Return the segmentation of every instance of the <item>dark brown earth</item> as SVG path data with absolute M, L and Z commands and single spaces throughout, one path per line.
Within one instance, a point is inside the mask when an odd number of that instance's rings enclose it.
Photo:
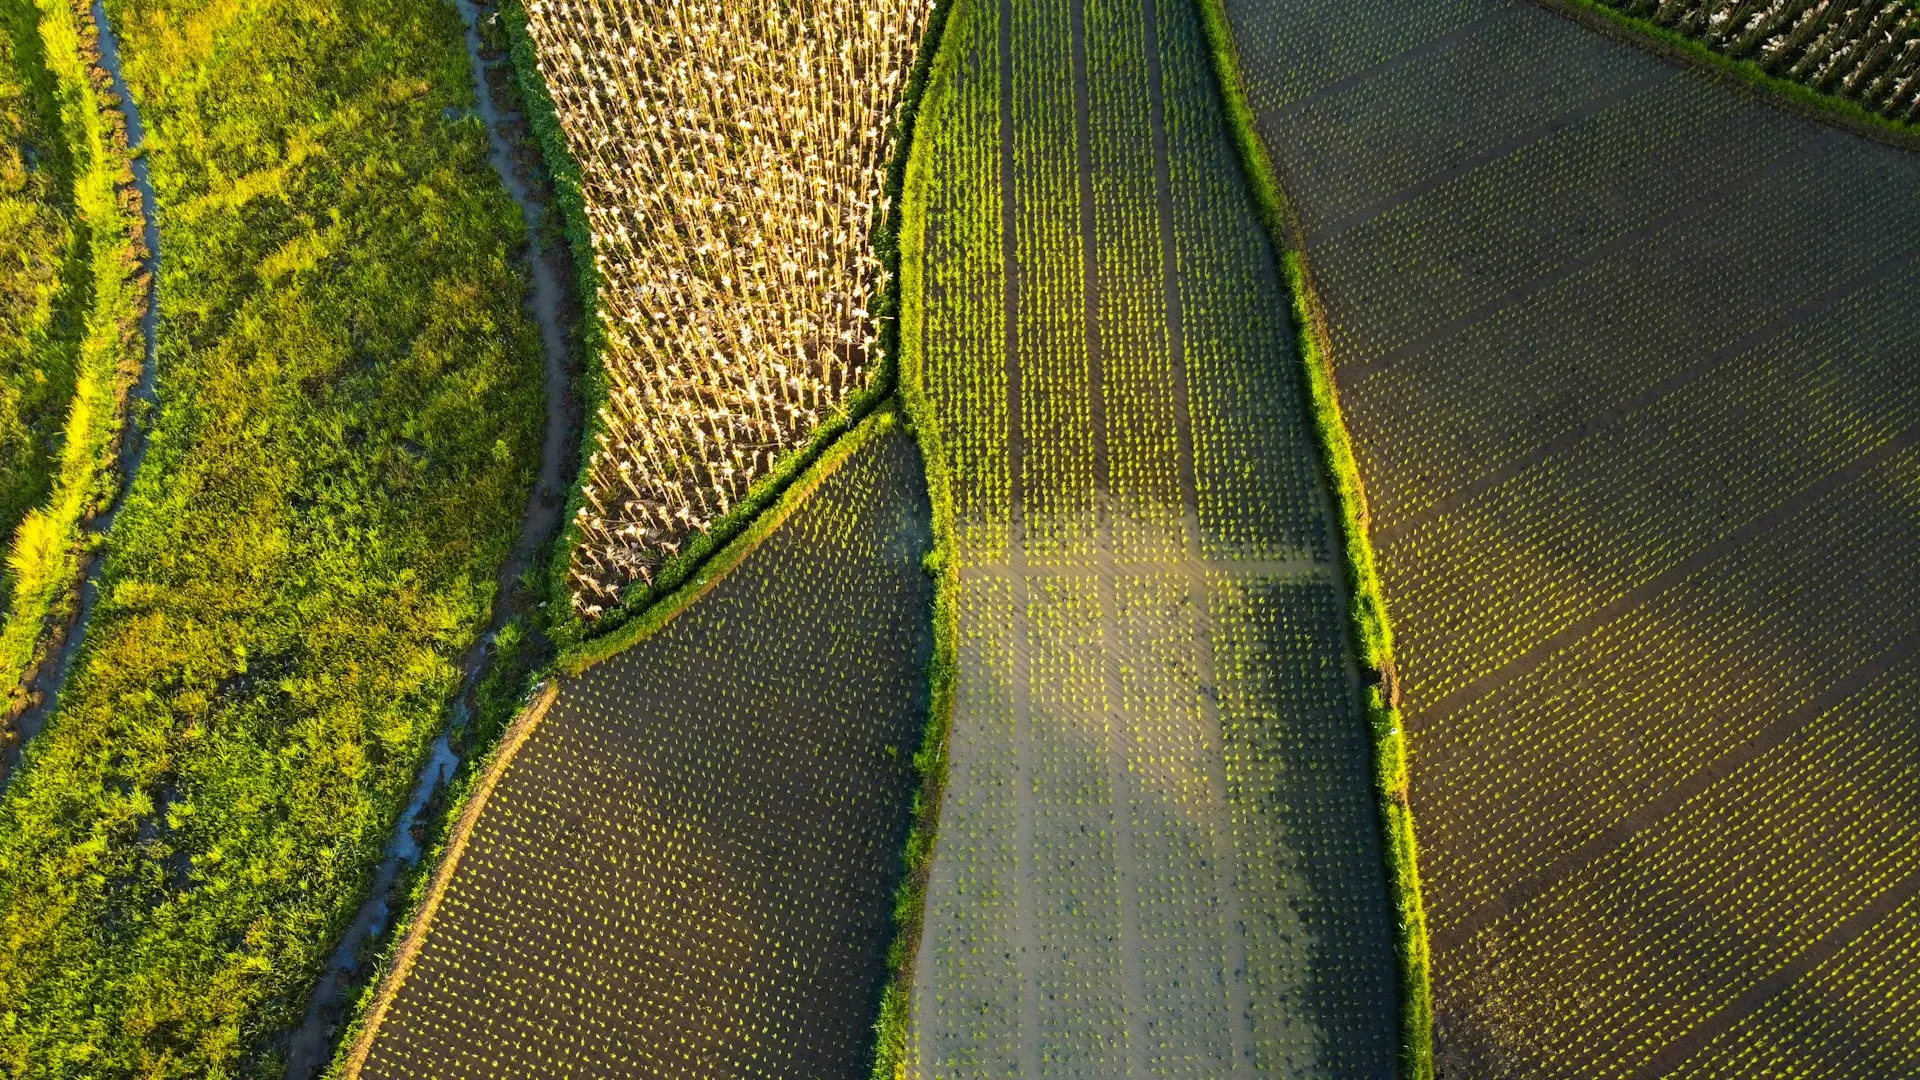
M 1330 328 L 1332 361 L 1372 508 L 1411 736 L 1413 806 L 1432 935 L 1441 1068 L 1446 1077 L 1542 1077 L 1803 1074 L 1901 1076 L 1920 1063 L 1920 1018 L 1891 993 L 1819 994 L 1877 959 L 1846 947 L 1894 919 L 1920 875 L 1920 752 L 1912 745 L 1920 704 L 1898 690 L 1920 647 L 1920 363 L 1920 156 L 1839 131 L 1527 3 L 1508 0 L 1227 0 L 1259 125 L 1293 203 Z M 1769 1004 L 1822 1001 L 1819 1014 L 1788 1015 Z M 1842 1048 L 1831 1031 L 1873 1032 Z
M 931 547 L 930 514 L 917 448 L 897 430 L 865 446 L 738 567 L 662 630 L 574 679 L 563 679 L 558 699 L 506 768 L 478 819 L 417 956 L 374 1038 L 362 1075 L 369 1078 L 536 1076 L 613 1077 L 864 1077 L 868 1070 L 914 780 L 912 762 L 926 719 L 933 584 L 921 565 Z

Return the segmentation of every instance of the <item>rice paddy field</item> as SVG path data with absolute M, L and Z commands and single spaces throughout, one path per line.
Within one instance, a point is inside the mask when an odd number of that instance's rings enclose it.
M 341 1075 L 353 1077 L 859 1077 L 868 1071 L 915 775 L 912 762 L 927 720 L 934 581 L 922 569 L 933 538 L 921 457 L 912 439 L 893 427 L 856 449 L 759 547 L 660 630 L 560 685 L 554 704 L 505 761 L 422 928 L 417 953 Z
M 934 469 L 950 492 L 960 588 L 949 772 L 914 978 L 905 1076 L 920 1078 L 1386 1076 L 1395 1070 L 1397 972 L 1369 750 L 1284 284 L 1240 172 L 1194 6 L 1179 0 L 981 0 L 958 5 L 921 114 L 909 186 L 908 299 L 903 388 L 921 406 Z
M 1920 931 L 1920 736 L 1915 693 L 1920 624 L 1920 157 L 1768 106 L 1740 90 L 1531 5 L 1500 0 L 1229 0 L 1227 6 L 1259 129 L 1291 198 L 1366 492 L 1394 628 L 1431 940 L 1442 1076 L 1892 1076 L 1920 1071 L 1920 1018 L 1910 974 Z

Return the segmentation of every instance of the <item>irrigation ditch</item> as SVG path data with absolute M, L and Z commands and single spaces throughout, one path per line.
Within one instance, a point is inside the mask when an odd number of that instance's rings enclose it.
M 13 738 L 0 753 L 0 796 L 4 794 L 25 751 L 57 709 L 60 692 L 83 644 L 106 562 L 100 541 L 109 532 L 132 487 L 148 446 L 144 418 L 156 404 L 158 304 L 157 288 L 160 254 L 157 202 L 150 175 L 150 163 L 141 151 L 145 133 L 140 111 L 124 79 L 117 43 L 102 0 L 92 0 L 89 10 L 97 35 L 98 65 L 109 77 L 122 119 L 133 188 L 138 196 L 144 246 L 139 269 L 145 276 L 145 298 L 139 326 L 143 349 L 139 377 L 129 392 L 120 439 L 117 488 L 105 510 L 81 526 L 81 544 L 86 551 L 76 605 L 64 621 L 56 617 L 41 631 L 53 652 L 32 668 L 26 682 L 28 706 L 11 722 Z
M 517 108 L 510 55 L 494 41 L 497 10 L 471 0 L 451 0 L 464 25 L 465 47 L 474 79 L 475 115 L 487 131 L 490 163 L 521 213 L 528 237 L 522 260 L 528 274 L 527 309 L 538 328 L 542 348 L 545 415 L 540 468 L 515 545 L 499 572 L 490 623 L 461 661 L 461 685 L 387 843 L 367 895 L 330 952 L 298 1026 L 271 1040 L 286 1059 L 286 1080 L 310 1080 L 327 1068 L 356 1001 L 371 981 L 395 928 L 395 910 L 404 909 L 431 833 L 441 824 L 449 791 L 463 764 L 475 757 L 467 736 L 481 684 L 502 665 L 503 635 L 511 622 L 538 637 L 541 619 L 528 617 L 546 599 L 545 563 L 559 533 L 582 425 L 576 391 L 579 361 L 571 342 L 581 311 L 573 286 L 572 258 L 554 219 L 555 197 L 523 112 Z M 535 652 L 548 648 L 542 637 Z

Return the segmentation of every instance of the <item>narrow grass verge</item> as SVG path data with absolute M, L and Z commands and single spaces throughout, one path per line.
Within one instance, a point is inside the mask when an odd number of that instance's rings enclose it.
M 1255 126 L 1223 0 L 1198 0 L 1215 72 L 1234 139 L 1262 221 L 1280 258 L 1291 297 L 1314 429 L 1339 519 L 1352 638 L 1358 657 L 1371 679 L 1363 694 L 1370 730 L 1390 898 L 1395 914 L 1399 975 L 1401 1075 L 1409 1080 L 1430 1080 L 1434 1076 L 1429 945 L 1418 867 L 1418 851 L 1408 800 L 1408 756 L 1400 718 L 1391 626 L 1371 542 L 1366 495 L 1342 413 L 1328 355 L 1326 323 L 1309 268 L 1300 222 L 1283 192 L 1271 160 Z
M 563 648 L 555 666 L 571 677 L 624 651 L 657 632 L 709 591 L 779 528 L 826 479 L 863 447 L 898 424 L 898 413 L 890 407 L 880 407 L 853 426 L 851 430 L 820 450 L 806 468 L 771 498 L 771 504 L 732 535 L 711 557 L 697 567 L 697 572 L 613 630 Z
M 552 678 L 542 679 L 485 760 L 463 774 L 449 800 L 448 823 L 429 858 L 416 865 L 433 868 L 431 873 L 417 873 L 410 891 L 406 917 L 396 923 L 391 946 L 378 967 L 383 974 L 372 993 L 363 995 L 326 1076 L 342 1078 L 358 1077 L 382 1020 L 412 967 L 446 889 L 464 853 L 468 839 L 501 775 L 558 697 L 558 685 Z
M 75 379 L 50 496 L 23 517 L 5 555 L 13 579 L 0 630 L 0 684 L 10 689 L 10 713 L 33 704 L 24 698 L 24 682 L 57 650 L 77 609 L 79 583 L 93 546 L 86 532 L 90 523 L 110 507 L 118 490 L 127 398 L 140 373 L 145 348 L 138 327 L 148 305 L 149 279 L 140 262 L 146 253 L 139 197 L 132 187 L 125 121 L 111 95 L 109 77 L 98 63 L 97 31 L 88 7 L 76 0 L 36 0 L 38 31 L 60 116 L 61 136 L 72 167 L 72 198 L 85 265 Z
M 925 565 L 935 580 L 933 651 L 929 666 L 930 702 L 926 729 L 913 761 L 918 782 L 911 806 L 911 825 L 904 852 L 904 876 L 896 892 L 893 914 L 895 935 L 888 952 L 889 973 L 877 1021 L 872 1080 L 906 1080 L 914 964 L 923 930 L 926 897 L 949 762 L 948 749 L 956 675 L 958 568 L 954 553 L 954 514 L 951 479 L 924 381 L 926 171 L 933 167 L 925 145 L 914 145 L 905 160 L 896 265 L 900 300 L 897 334 L 902 409 L 921 450 L 931 503 L 934 546 Z M 928 31 L 943 43 L 928 63 L 916 65 L 910 97 L 930 117 L 946 106 L 957 52 L 943 42 L 964 39 L 964 20 L 970 17 L 969 5 L 942 0 Z M 946 32 L 949 21 L 957 23 L 952 33 Z
M 1595 0 L 1531 0 L 1538 5 L 1606 35 L 1680 63 L 1691 65 L 1739 82 L 1789 112 L 1840 127 L 1861 136 L 1909 150 L 1920 150 L 1920 124 L 1881 115 L 1847 98 L 1813 89 L 1793 80 L 1773 75 L 1757 62 L 1723 54 L 1702 41 L 1677 32 L 1645 18 L 1633 16 Z
M 782 458 L 768 474 L 754 483 L 744 498 L 664 562 L 651 585 L 635 583 L 617 605 L 589 624 L 572 610 L 568 574 L 570 556 L 579 540 L 578 513 L 585 503 L 582 483 L 575 482 L 550 571 L 556 611 L 550 633 L 565 648 L 614 633 L 658 604 L 669 602 L 689 580 L 708 574 L 705 565 L 781 498 L 781 493 L 894 392 L 898 373 L 900 290 L 900 232 L 903 214 L 895 213 L 874 231 L 870 243 L 889 273 L 888 284 L 870 308 L 881 319 L 880 359 L 867 386 L 850 394 L 842 406 L 818 426 L 806 444 Z M 567 237 L 574 256 L 583 311 L 583 364 L 591 370 L 581 395 L 584 423 L 577 478 L 584 479 L 587 462 L 604 428 L 602 414 L 609 388 L 604 369 L 605 335 L 598 316 L 599 275 L 594 267 L 590 226 L 586 219 L 580 172 L 569 151 L 552 100 L 538 74 L 537 57 L 522 0 L 506 0 L 501 9 L 529 122 L 555 179 Z M 884 189 L 887 205 L 900 207 L 917 112 L 952 0 L 935 0 L 891 135 L 893 152 Z

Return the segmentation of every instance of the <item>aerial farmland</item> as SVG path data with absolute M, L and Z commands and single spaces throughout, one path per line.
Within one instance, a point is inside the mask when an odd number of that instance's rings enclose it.
M 1907 0 L 789 0 L 0 0 L 0 824 L 0 1078 L 7 1080 L 690 1080 L 1884 1078 L 1920 1077 L 1920 4 Z

